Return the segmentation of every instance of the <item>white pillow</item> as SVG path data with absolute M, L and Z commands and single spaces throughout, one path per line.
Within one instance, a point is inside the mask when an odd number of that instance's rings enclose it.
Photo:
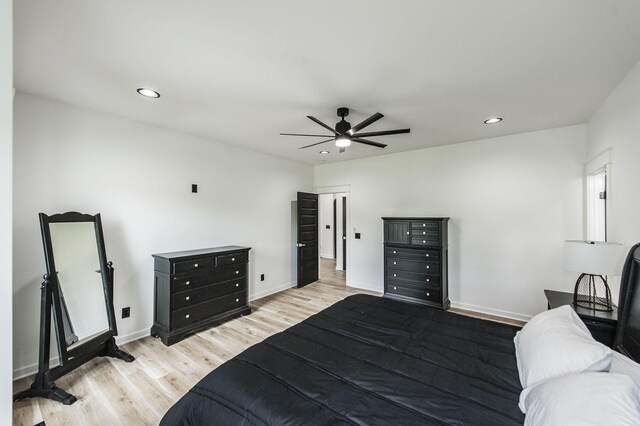
M 638 398 L 638 389 L 629 377 L 617 374 L 591 372 L 567 375 L 551 379 L 531 388 L 525 390 L 521 393 L 520 406 L 526 414 L 525 419 L 525 425 L 565 426 L 576 425 L 640 425 L 640 402 Z
M 640 390 L 640 365 L 631 359 L 620 353 L 612 350 L 611 366 L 609 371 L 610 373 L 621 374 L 629 376 Z
M 611 359 L 611 349 L 594 340 L 587 328 L 572 308 L 568 304 L 560 307 L 540 313 L 530 320 L 516 335 L 514 339 L 517 363 L 521 385 L 524 389 L 535 385 L 547 379 L 562 375 L 587 371 L 609 371 Z

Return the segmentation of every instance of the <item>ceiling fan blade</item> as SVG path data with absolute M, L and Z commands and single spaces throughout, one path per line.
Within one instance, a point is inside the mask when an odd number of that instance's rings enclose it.
M 301 149 L 302 149 L 314 146 L 325 143 L 330 141 L 334 141 L 336 139 L 332 138 L 327 140 L 319 142 L 305 146 L 298 148 Z
M 297 136 L 316 137 L 323 137 L 327 138 L 328 137 L 333 137 L 330 135 L 319 135 L 303 134 L 285 133 L 280 133 L 280 135 L 293 136 Z
M 336 130 L 317 119 L 311 116 L 307 116 L 308 118 L 327 129 L 336 135 L 340 135 L 339 134 Z
M 359 138 L 352 138 L 351 141 L 377 147 L 380 148 L 384 148 L 388 145 L 380 143 L 363 139 Z
M 408 129 L 401 129 L 382 131 L 363 133 L 358 134 L 354 134 L 353 136 L 360 137 L 370 137 L 377 136 L 390 135 L 399 134 L 410 133 L 410 129 L 406 128 Z
M 378 112 L 377 112 L 371 116 L 355 126 L 351 128 L 350 134 L 352 134 L 356 133 L 360 130 L 370 125 L 376 121 L 384 117 L 384 115 Z
M 339 153 L 344 153 L 346 150 L 346 148 L 342 147 L 339 148 Z

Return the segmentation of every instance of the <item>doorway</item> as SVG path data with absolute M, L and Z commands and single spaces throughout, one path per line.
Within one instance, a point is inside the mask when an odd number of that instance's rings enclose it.
M 319 216 L 318 239 L 320 243 L 320 266 L 319 277 L 321 282 L 328 284 L 342 287 L 346 287 L 347 251 L 347 200 L 346 193 L 325 193 L 319 195 L 318 206 L 319 204 Z

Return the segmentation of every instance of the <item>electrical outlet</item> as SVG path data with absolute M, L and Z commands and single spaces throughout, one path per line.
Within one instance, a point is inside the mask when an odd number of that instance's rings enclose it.
M 265 274 L 261 274 L 260 279 L 260 281 L 264 281 L 265 279 Z
M 192 188 L 191 192 L 193 193 L 197 193 L 198 191 L 198 185 L 196 184 L 192 184 L 191 187 Z
M 130 316 L 130 307 L 126 307 L 122 309 L 122 318 L 129 318 Z

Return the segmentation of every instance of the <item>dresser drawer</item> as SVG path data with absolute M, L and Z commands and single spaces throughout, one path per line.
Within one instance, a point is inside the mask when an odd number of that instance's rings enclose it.
M 247 263 L 248 259 L 247 256 L 247 252 L 236 252 L 238 253 L 233 253 L 225 255 L 217 256 L 215 259 L 215 263 L 217 267 L 235 264 L 243 263 Z
M 386 252 L 387 258 L 403 258 L 415 260 L 426 260 L 439 261 L 440 255 L 438 250 L 429 250 L 409 249 L 403 248 L 387 247 Z
M 440 291 L 436 289 L 422 289 L 393 282 L 389 282 L 386 289 L 387 293 L 401 295 L 407 297 L 423 300 L 426 300 L 438 303 L 441 302 L 440 297 Z
M 176 292 L 184 291 L 203 286 L 223 282 L 228 280 L 242 278 L 246 276 L 246 265 L 229 266 L 212 270 L 205 274 L 193 275 L 177 277 L 173 277 L 173 291 Z
M 190 306 L 212 299 L 241 291 L 246 291 L 246 277 L 206 286 L 191 290 L 179 292 L 173 295 L 173 303 L 172 307 L 174 310 Z
M 411 240 L 411 244 L 417 246 L 429 246 L 436 247 L 440 246 L 440 239 L 438 235 L 438 237 L 418 236 L 412 236 Z
M 421 230 L 428 230 L 432 231 L 435 230 L 439 230 L 440 226 L 440 222 L 436 221 L 411 221 L 411 225 L 412 231 L 420 229 Z
M 206 258 L 180 262 L 173 263 L 173 274 L 192 273 L 196 273 L 202 270 L 207 269 L 213 268 L 215 265 L 215 259 L 212 257 Z
M 426 261 L 421 261 L 405 259 L 395 258 L 387 259 L 387 268 L 392 269 L 396 269 L 414 272 L 418 272 L 432 274 L 436 274 L 436 275 L 440 273 L 440 265 L 438 262 Z
M 238 292 L 227 296 L 221 297 L 191 306 L 176 310 L 172 314 L 172 318 L 171 322 L 173 328 L 177 328 L 193 324 L 237 307 L 243 307 L 246 303 L 246 292 Z
M 414 284 L 419 284 L 430 287 L 434 287 L 439 288 L 441 283 L 440 275 L 432 275 L 400 270 L 388 269 L 386 277 L 390 280 L 405 280 Z

